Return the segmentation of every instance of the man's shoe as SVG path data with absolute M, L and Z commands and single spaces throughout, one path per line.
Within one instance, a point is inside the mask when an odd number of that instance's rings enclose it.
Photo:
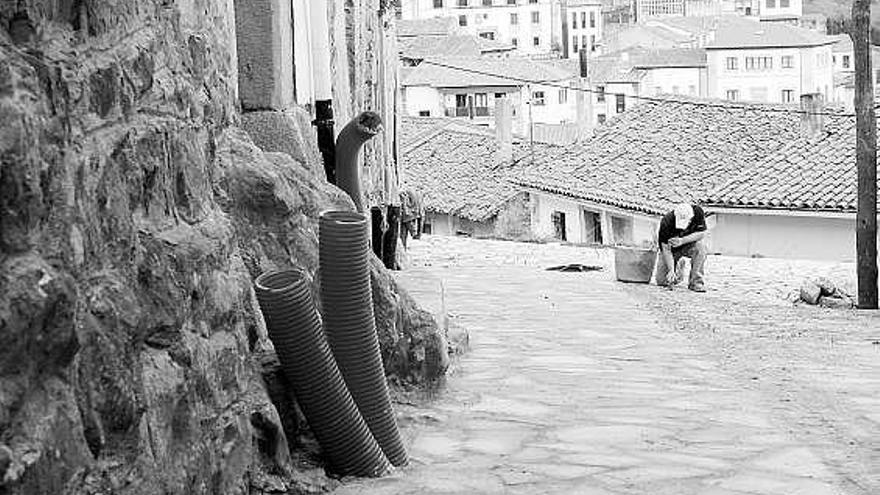
M 705 286 L 701 285 L 691 285 L 690 287 L 689 285 L 689 290 L 700 293 L 704 293 L 707 291 L 706 290 Z

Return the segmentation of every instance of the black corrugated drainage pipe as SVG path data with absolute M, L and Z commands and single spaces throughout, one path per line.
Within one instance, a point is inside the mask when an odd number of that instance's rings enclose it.
M 336 185 L 349 194 L 353 201 L 358 212 L 365 213 L 361 184 L 361 170 L 358 159 L 360 150 L 365 142 L 377 135 L 382 129 L 382 121 L 380 116 L 374 112 L 367 111 L 360 114 L 349 122 L 340 132 L 337 138 L 335 154 L 336 166 Z
M 391 469 L 387 459 L 374 438 L 348 390 L 332 355 L 325 336 L 321 330 L 320 320 L 311 293 L 311 285 L 306 274 L 301 269 L 263 273 L 255 282 L 257 297 L 267 325 L 268 331 L 287 379 L 310 426 L 327 457 L 331 470 L 340 474 L 375 477 L 385 474 Z
M 375 325 L 368 258 L 369 254 L 366 216 L 360 213 L 341 211 L 330 211 L 321 215 L 319 235 L 320 287 L 325 333 L 343 377 L 363 417 L 388 459 L 396 466 L 406 465 L 407 455 L 395 419 L 386 382 Z

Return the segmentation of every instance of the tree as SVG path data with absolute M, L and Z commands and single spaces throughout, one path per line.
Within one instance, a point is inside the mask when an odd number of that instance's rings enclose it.
M 854 44 L 855 68 L 855 99 L 857 138 L 856 143 L 857 150 L 856 157 L 858 176 L 858 208 L 856 222 L 856 237 L 858 296 L 859 307 L 866 309 L 878 309 L 877 227 L 877 178 L 876 155 L 876 122 L 874 105 L 870 37 L 870 0 L 854 0 L 852 11 L 852 37 Z

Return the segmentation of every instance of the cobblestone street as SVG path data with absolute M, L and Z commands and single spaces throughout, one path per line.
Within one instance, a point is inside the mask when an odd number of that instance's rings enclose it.
M 880 494 L 880 317 L 854 311 L 835 311 L 794 305 L 783 298 L 806 276 L 849 273 L 846 265 L 711 257 L 707 273 L 711 291 L 705 294 L 615 283 L 609 251 L 573 247 L 428 237 L 411 245 L 410 265 L 398 278 L 424 306 L 441 312 L 440 281 L 446 286 L 446 309 L 454 325 L 468 329 L 471 349 L 457 362 L 445 388 L 435 398 L 397 405 L 410 447 L 412 465 L 385 479 L 353 481 L 336 490 L 337 494 L 506 493 L 724 495 L 749 494 Z M 604 271 L 580 273 L 546 272 L 545 267 L 567 263 L 604 266 Z

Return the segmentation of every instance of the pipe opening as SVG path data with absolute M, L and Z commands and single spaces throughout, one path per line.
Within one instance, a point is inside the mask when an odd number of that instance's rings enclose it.
M 352 224 L 356 225 L 366 223 L 366 215 L 357 212 L 347 211 L 337 211 L 328 211 L 321 214 L 321 220 L 331 222 L 338 224 Z
M 256 278 L 255 285 L 259 290 L 271 293 L 277 293 L 284 292 L 296 286 L 310 283 L 308 277 L 304 271 L 299 269 L 292 269 L 290 270 L 265 272 Z

